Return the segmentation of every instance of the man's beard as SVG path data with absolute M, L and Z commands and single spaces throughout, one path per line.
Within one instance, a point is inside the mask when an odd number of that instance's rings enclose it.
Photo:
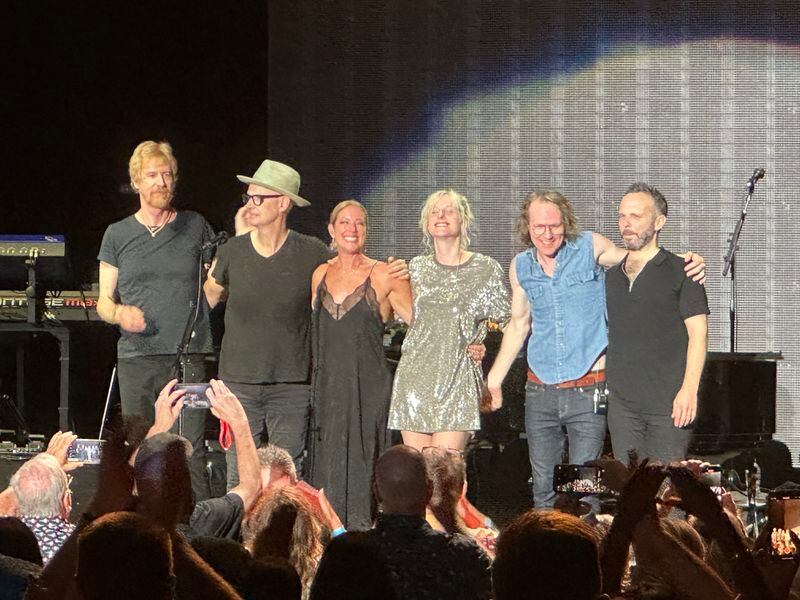
M 155 192 L 149 195 L 147 203 L 154 208 L 163 210 L 169 208 L 174 195 L 172 192 L 165 192 L 161 193 Z
M 627 249 L 636 251 L 639 250 L 648 244 L 655 236 L 655 232 L 654 228 L 650 228 L 640 234 L 634 234 L 636 238 L 629 238 L 623 237 L 623 242 Z M 623 231 L 623 236 L 626 234 Z

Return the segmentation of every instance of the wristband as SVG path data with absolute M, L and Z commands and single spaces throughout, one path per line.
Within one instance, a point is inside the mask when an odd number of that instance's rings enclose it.
M 334 538 L 346 532 L 346 530 L 342 525 L 331 532 L 331 537 Z

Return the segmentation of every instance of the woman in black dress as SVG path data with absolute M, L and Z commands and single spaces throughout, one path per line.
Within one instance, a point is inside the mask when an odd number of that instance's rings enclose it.
M 368 258 L 364 253 L 367 228 L 367 212 L 361 204 L 353 200 L 346 200 L 333 208 L 328 227 L 337 256 L 316 269 L 312 278 L 314 372 L 312 382 L 313 415 L 310 478 L 315 487 L 324 488 L 327 497 L 347 528 L 369 528 L 372 521 L 372 479 L 374 462 L 388 444 L 387 415 L 393 379 L 384 356 L 383 342 L 384 324 L 395 313 L 408 323 L 411 319 L 411 292 L 408 280 L 390 274 L 387 263 Z

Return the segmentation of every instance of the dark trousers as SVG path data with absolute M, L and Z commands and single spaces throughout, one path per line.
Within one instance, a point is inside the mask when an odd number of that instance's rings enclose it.
M 609 399 L 608 424 L 614 457 L 625 464 L 628 464 L 628 453 L 631 449 L 636 452 L 640 461 L 645 458 L 665 463 L 685 459 L 691 435 L 691 430 L 674 426 L 671 415 L 645 414 L 637 411 L 627 403 L 612 394 Z
M 164 385 L 174 376 L 173 371 L 175 356 L 169 355 L 154 355 L 118 359 L 118 378 L 123 415 L 141 415 L 152 425 L 155 416 L 154 403 Z M 173 428 L 172 433 L 178 433 L 178 428 L 182 425 L 182 435 L 190 441 L 193 447 L 193 453 L 189 460 L 192 488 L 197 502 L 211 497 L 206 468 L 206 457 L 204 436 L 207 410 L 201 409 L 185 409 Z M 203 355 L 190 355 L 186 360 L 185 382 L 193 383 L 206 381 L 206 376 Z
M 257 447 L 261 445 L 262 437 L 266 431 L 268 442 L 284 449 L 292 456 L 297 470 L 298 476 L 302 476 L 302 460 L 306 443 L 310 402 L 310 385 L 295 383 L 249 384 L 225 381 L 225 383 L 241 402 L 247 416 L 249 425 Z M 235 443 L 226 454 L 228 476 L 227 481 L 228 491 L 239 483 Z

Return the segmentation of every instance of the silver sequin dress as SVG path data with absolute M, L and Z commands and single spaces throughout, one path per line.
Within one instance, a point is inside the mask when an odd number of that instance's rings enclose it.
M 411 259 L 409 266 L 413 296 L 413 322 L 403 343 L 402 354 L 394 380 L 388 426 L 392 429 L 429 433 L 441 431 L 473 431 L 480 428 L 479 409 L 480 391 L 478 377 L 466 352 L 468 344 L 481 341 L 485 332 L 487 319 L 502 322 L 508 319 L 510 312 L 509 296 L 505 286 L 503 270 L 495 260 L 475 252 L 466 262 L 458 266 L 440 265 L 432 254 Z

